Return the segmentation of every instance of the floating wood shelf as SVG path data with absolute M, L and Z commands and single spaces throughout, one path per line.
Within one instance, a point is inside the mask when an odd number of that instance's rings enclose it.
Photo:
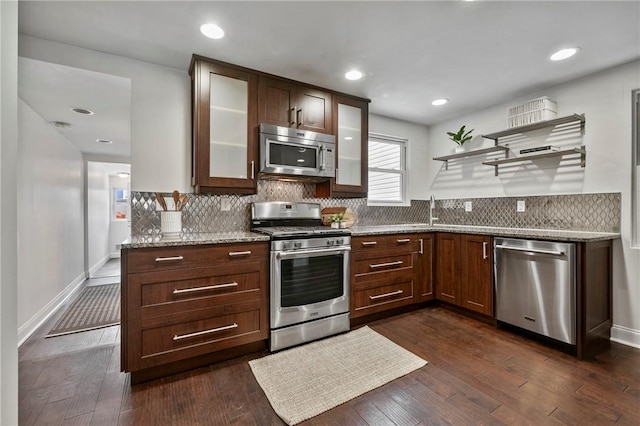
M 543 121 L 527 125 L 512 128 L 490 134 L 482 135 L 483 138 L 494 140 L 497 144 L 499 138 L 545 128 L 552 127 L 573 122 L 580 122 L 581 129 L 581 133 L 584 133 L 585 118 L 584 114 L 574 114 L 569 116 L 559 118 L 551 120 Z
M 475 156 L 489 153 L 503 151 L 508 158 L 508 145 L 501 146 L 497 145 L 492 147 L 474 150 L 443 156 L 438 157 L 434 157 L 433 160 L 445 162 L 445 170 L 448 170 L 448 164 L 449 160 L 451 160 Z
M 586 150 L 584 146 L 580 146 L 582 147 L 563 150 L 540 153 L 496 160 L 486 161 L 482 164 L 493 166 L 495 167 L 495 176 L 498 176 L 498 167 L 501 165 L 516 162 L 520 162 L 545 158 L 566 156 L 571 155 L 579 154 L 581 158 L 581 167 L 585 167 L 586 163 Z

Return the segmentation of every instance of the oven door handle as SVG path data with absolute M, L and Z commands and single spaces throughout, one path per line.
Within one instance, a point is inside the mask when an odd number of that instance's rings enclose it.
M 276 256 L 278 259 L 282 259 L 294 257 L 298 257 L 308 255 L 319 254 L 323 255 L 332 254 L 344 254 L 352 249 L 349 247 L 342 247 L 338 248 L 317 249 L 309 250 L 303 250 L 287 252 L 276 252 Z

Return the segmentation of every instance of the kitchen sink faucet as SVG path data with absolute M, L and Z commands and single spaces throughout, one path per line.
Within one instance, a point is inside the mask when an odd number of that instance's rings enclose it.
M 438 220 L 438 217 L 434 217 L 435 202 L 435 198 L 432 194 L 430 197 L 429 222 L 429 226 L 433 226 L 433 222 L 436 220 Z

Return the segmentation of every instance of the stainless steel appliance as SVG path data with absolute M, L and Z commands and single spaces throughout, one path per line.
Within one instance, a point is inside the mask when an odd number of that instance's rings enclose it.
M 335 136 L 331 135 L 271 125 L 261 124 L 259 128 L 260 142 L 260 158 L 259 177 L 265 178 L 272 177 L 296 177 L 311 181 L 320 181 L 335 177 Z
M 576 255 L 575 244 L 567 243 L 501 238 L 494 238 L 494 255 L 496 302 L 496 320 L 572 345 L 576 345 Z
M 350 234 L 348 230 L 330 228 L 322 225 L 320 205 L 315 203 L 264 202 L 251 204 L 252 231 L 264 233 L 271 236 L 270 267 L 270 349 L 274 351 L 349 330 L 349 280 Z

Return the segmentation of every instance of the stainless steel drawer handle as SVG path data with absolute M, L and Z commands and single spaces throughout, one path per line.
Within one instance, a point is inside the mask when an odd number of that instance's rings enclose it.
M 411 239 L 399 239 L 395 241 L 398 243 L 407 243 L 411 241 Z
M 424 254 L 424 242 L 422 238 L 420 239 L 419 240 L 420 245 L 419 254 Z
M 532 249 L 526 248 L 516 247 L 501 245 L 494 246 L 498 249 L 502 249 L 515 251 L 530 252 L 528 253 L 546 254 L 560 256 L 566 255 L 565 254 L 565 252 L 561 251 L 544 250 L 538 249 Z
M 488 258 L 487 249 L 487 242 L 483 242 L 483 260 L 486 260 Z
M 228 255 L 232 257 L 237 256 L 244 256 L 249 255 L 253 252 L 249 251 L 243 251 L 241 252 L 229 252 Z
M 235 282 L 230 282 L 232 283 L 227 283 L 216 285 L 197 287 L 181 289 L 174 289 L 172 294 L 179 294 L 193 292 L 209 290 L 225 288 L 232 287 L 237 287 L 239 283 Z
M 395 262 L 390 262 L 378 264 L 372 264 L 368 265 L 373 269 L 376 268 L 392 266 L 401 265 L 403 264 L 403 261 L 393 261 Z
M 369 242 L 362 242 L 362 245 L 365 246 L 373 246 L 377 245 L 377 242 L 376 241 L 373 241 Z
M 175 341 L 188 338 L 195 337 L 211 333 L 233 329 L 238 327 L 238 323 L 233 323 L 233 324 L 216 328 L 182 335 L 176 335 L 172 338 Z
M 370 298 L 370 300 L 374 300 L 386 297 L 398 295 L 403 293 L 403 290 L 398 290 L 393 292 L 392 292 L 374 296 L 369 296 Z
M 184 259 L 184 257 L 182 256 L 174 256 L 172 257 L 157 257 L 155 260 L 155 262 L 176 261 L 180 261 Z

